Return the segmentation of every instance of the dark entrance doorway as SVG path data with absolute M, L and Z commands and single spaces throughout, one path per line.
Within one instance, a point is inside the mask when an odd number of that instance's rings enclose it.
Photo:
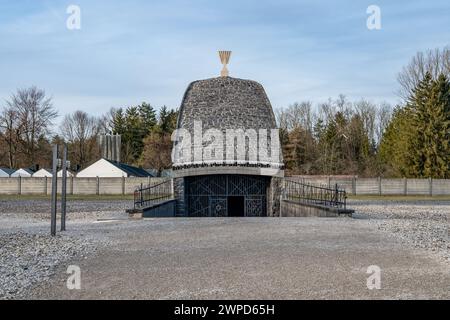
M 267 215 L 267 194 L 270 183 L 270 177 L 264 176 L 236 175 L 205 175 L 203 176 L 192 176 L 184 178 L 185 188 L 185 199 L 187 206 L 187 212 L 189 216 L 207 216 L 212 217 L 235 216 L 243 216 L 250 217 Z
M 245 200 L 244 196 L 228 196 L 228 216 L 233 217 L 241 217 L 245 216 L 245 210 L 244 206 Z

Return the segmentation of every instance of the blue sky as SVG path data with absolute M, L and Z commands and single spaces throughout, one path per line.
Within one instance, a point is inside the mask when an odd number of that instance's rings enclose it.
M 164 105 L 177 108 L 190 81 L 218 76 L 221 68 L 216 50 L 225 49 L 233 51 L 229 68 L 231 76 L 255 80 L 263 84 L 274 108 L 286 106 L 296 101 L 310 100 L 318 103 L 341 93 L 352 99 L 366 98 L 374 102 L 386 101 L 393 104 L 398 101 L 396 75 L 416 52 L 448 45 L 450 37 L 450 0 L 422 1 L 391 0 L 291 1 L 284 0 L 234 1 L 170 1 L 88 1 L 0 0 L 0 101 L 4 101 L 18 88 L 36 85 L 53 97 L 54 103 L 61 115 L 79 109 L 98 115 L 113 107 L 127 106 L 146 101 L 157 107 Z M 66 25 L 66 9 L 71 3 L 81 7 L 81 30 L 67 30 Z M 367 7 L 373 4 L 381 8 L 382 29 L 369 31 L 366 26 Z

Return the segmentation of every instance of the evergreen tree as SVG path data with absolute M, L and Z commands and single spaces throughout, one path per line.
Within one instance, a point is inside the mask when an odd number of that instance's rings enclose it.
M 128 149 L 125 155 L 128 162 L 135 163 L 139 158 L 142 152 L 143 148 L 143 140 L 147 134 L 148 130 L 144 124 L 144 119 L 142 118 L 138 107 L 132 107 L 127 108 L 126 113 L 126 131 L 122 140 L 125 141 L 126 146 Z
M 412 92 L 406 107 L 396 109 L 392 119 L 387 128 L 382 139 L 379 155 L 383 162 L 391 167 L 395 175 L 424 178 L 428 177 L 437 178 L 446 178 L 450 177 L 450 88 L 450 83 L 446 76 L 441 75 L 435 81 L 428 72 Z
M 439 76 L 437 80 L 433 80 L 430 73 L 426 73 L 424 79 L 420 81 L 409 100 L 408 107 L 411 111 L 412 117 L 412 122 L 416 135 L 411 141 L 410 147 L 412 170 L 420 177 L 427 177 L 442 178 L 448 176 L 449 150 L 450 108 L 450 86 L 447 78 L 443 75 Z
M 344 113 L 339 111 L 335 115 L 327 125 L 323 133 L 322 138 L 319 142 L 322 157 L 321 166 L 322 171 L 327 174 L 334 174 L 341 173 L 345 166 L 344 158 L 345 158 L 343 147 L 345 138 L 346 140 L 345 129 L 347 122 Z
M 386 128 L 380 143 L 378 155 L 379 162 L 381 163 L 382 169 L 381 171 L 387 176 L 398 177 L 409 177 L 414 175 L 410 168 L 411 160 L 411 154 L 409 153 L 410 145 L 410 141 L 414 138 L 415 132 L 411 119 L 410 111 L 403 107 L 397 106 L 394 110 L 391 120 Z
M 171 134 L 175 130 L 177 121 L 178 111 L 170 110 L 165 106 L 164 106 L 160 109 L 159 116 L 159 121 L 158 126 L 160 131 L 164 133 Z
M 118 108 L 114 113 L 112 121 L 113 131 L 112 133 L 115 134 L 123 134 L 125 131 L 125 118 L 124 113 L 122 108 Z
M 113 133 L 121 135 L 122 148 L 121 149 L 121 158 L 124 163 L 136 164 L 142 153 L 144 143 L 143 142 L 144 138 L 150 133 L 154 126 L 155 119 L 152 116 L 152 109 L 149 104 L 143 103 L 142 105 L 129 107 L 124 111 L 123 108 L 119 108 L 115 113 L 113 117 Z
M 436 103 L 432 111 L 434 121 L 433 140 L 435 142 L 434 157 L 436 169 L 434 173 L 430 171 L 429 175 L 438 178 L 450 178 L 450 79 L 442 73 L 435 82 L 433 89 L 432 96 Z
M 141 118 L 143 127 L 146 131 L 146 135 L 147 135 L 152 131 L 154 127 L 157 123 L 156 114 L 156 112 L 153 107 L 149 104 L 145 102 L 142 103 L 142 104 L 138 106 L 138 111 Z

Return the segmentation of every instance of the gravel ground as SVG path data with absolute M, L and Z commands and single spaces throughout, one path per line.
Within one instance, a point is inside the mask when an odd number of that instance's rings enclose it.
M 12 232 L 14 233 L 0 234 L 0 299 L 19 298 L 32 286 L 47 280 L 53 275 L 57 266 L 66 261 L 75 257 L 85 257 L 94 250 L 94 244 L 88 239 L 83 239 L 59 235 L 55 237 L 51 237 L 46 233 L 41 232 L 34 234 L 22 232 Z
M 67 233 L 58 233 L 56 237 L 51 237 L 49 233 L 50 227 L 50 204 L 48 200 L 40 199 L 38 200 L 0 200 L 0 299 L 20 298 L 34 285 L 46 281 L 52 276 L 59 265 L 76 258 L 83 259 L 95 252 L 97 248 L 106 245 L 99 236 L 92 237 L 82 232 L 82 226 L 89 224 L 98 219 L 115 218 L 126 218 L 125 209 L 130 206 L 130 200 L 96 200 L 82 201 L 76 200 L 67 202 L 67 220 L 68 228 L 79 226 L 79 232 L 71 235 Z M 58 225 L 60 217 L 58 214 Z
M 74 220 L 80 219 L 84 220 L 89 219 L 94 220 L 100 218 L 106 218 L 122 216 L 124 215 L 125 209 L 129 209 L 132 204 L 132 200 L 117 200 L 89 200 L 85 201 L 79 200 L 71 200 L 67 201 L 67 220 Z M 36 200 L 0 200 L 0 215 L 3 217 L 7 217 L 29 219 L 49 220 L 51 207 L 49 200 L 41 199 Z M 58 208 L 58 212 L 60 212 L 60 208 Z
M 380 230 L 384 230 L 394 235 L 406 244 L 416 248 L 425 249 L 436 254 L 449 264 L 450 262 L 450 201 L 359 201 L 351 200 L 349 206 L 356 210 L 356 217 L 360 217 L 369 218 Z
M 394 237 L 377 229 L 365 219 L 331 218 L 168 218 L 136 221 L 101 223 L 96 226 L 84 227 L 83 232 L 107 236 L 113 245 L 103 248 L 90 258 L 70 261 L 81 267 L 81 290 L 69 290 L 65 287 L 66 265 L 62 266 L 52 280 L 34 288 L 26 297 L 34 299 L 450 299 L 450 267 L 426 251 L 406 247 Z M 367 269 L 371 264 L 381 267 L 381 290 L 369 290 L 366 285 Z M 75 227 L 72 232 L 78 232 Z
M 419 201 L 350 201 L 350 207 L 356 209 L 355 218 L 286 218 L 166 219 L 124 220 L 124 209 L 129 207 L 131 200 L 83 201 L 75 200 L 68 202 L 68 231 L 54 238 L 49 236 L 49 205 L 47 200 L 27 200 L 22 202 L 0 201 L 0 299 L 19 298 L 95 299 L 102 298 L 140 298 L 195 299 L 201 298 L 310 299 L 384 299 L 449 299 L 450 268 L 448 240 L 450 201 L 433 202 Z M 65 286 L 67 267 L 71 264 L 80 265 L 82 272 L 82 290 L 70 291 Z M 369 264 L 382 267 L 382 290 L 367 290 L 365 283 Z M 115 218 L 110 221 L 95 221 L 99 219 Z

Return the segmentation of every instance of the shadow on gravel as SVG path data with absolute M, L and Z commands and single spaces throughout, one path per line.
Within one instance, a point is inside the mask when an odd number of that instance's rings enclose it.
M 362 213 L 360 213 L 356 212 L 352 214 L 352 218 L 354 219 L 363 220 L 375 219 L 374 218 L 369 216 L 369 215 Z

